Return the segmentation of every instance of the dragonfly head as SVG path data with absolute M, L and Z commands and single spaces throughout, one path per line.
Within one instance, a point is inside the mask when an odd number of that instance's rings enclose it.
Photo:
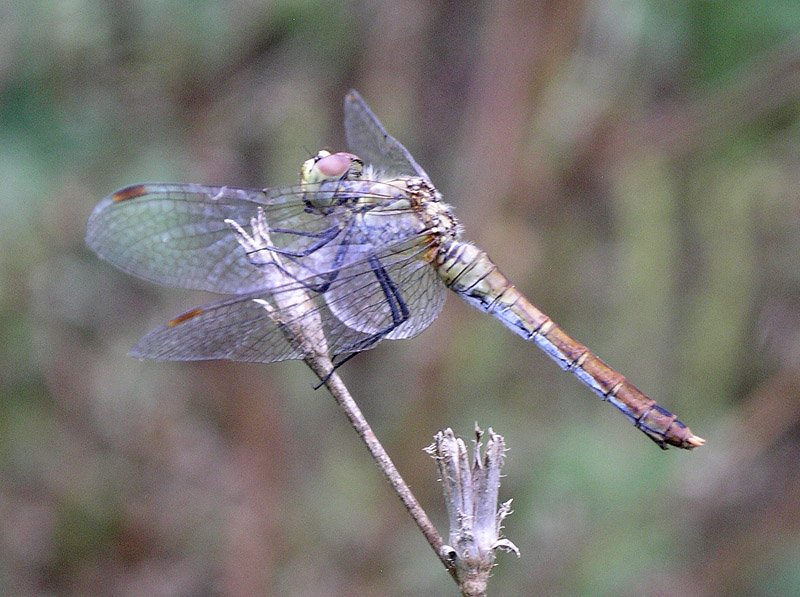
M 313 157 L 305 161 L 301 168 L 301 184 L 309 184 L 340 180 L 356 180 L 360 178 L 364 167 L 363 161 L 356 155 L 344 152 L 332 153 L 322 150 Z

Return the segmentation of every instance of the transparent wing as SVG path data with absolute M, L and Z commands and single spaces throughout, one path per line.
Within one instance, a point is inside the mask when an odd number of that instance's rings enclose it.
M 426 328 L 438 316 L 446 297 L 445 286 L 427 263 L 405 258 L 392 263 L 386 270 L 402 285 L 402 295 L 413 313 L 405 323 L 385 335 L 375 336 L 376 332 L 392 322 L 391 313 L 373 271 L 361 266 L 348 268 L 349 273 L 326 294 L 306 292 L 307 301 L 291 311 L 274 308 L 271 314 L 256 299 L 269 298 L 270 303 L 277 303 L 276 294 L 293 291 L 287 287 L 278 288 L 271 293 L 256 292 L 225 299 L 191 310 L 149 333 L 136 344 L 131 353 L 134 357 L 164 360 L 192 360 L 225 359 L 250 362 L 272 362 L 303 357 L 302 353 L 288 341 L 278 321 L 292 323 L 292 313 L 302 312 L 304 317 L 319 316 L 331 355 L 340 355 L 372 348 L 385 337 L 392 339 L 412 337 Z
M 348 275 L 342 280 L 337 279 L 325 294 L 327 305 L 339 320 L 346 322 L 349 327 L 366 334 L 374 334 L 387 329 L 384 337 L 390 339 L 409 338 L 419 333 L 432 323 L 442 310 L 446 298 L 447 290 L 438 274 L 430 264 L 419 259 L 419 254 L 428 247 L 422 246 L 389 255 L 385 254 L 376 263 L 360 260 L 346 269 Z M 398 325 L 398 317 L 404 306 L 407 311 L 407 319 Z M 380 284 L 383 273 L 388 284 Z M 395 292 L 386 288 L 393 284 Z
M 135 345 L 131 352 L 134 357 L 176 361 L 193 360 L 222 359 L 251 362 L 272 362 L 301 357 L 300 351 L 290 344 L 281 329 L 263 306 L 255 302 L 259 295 L 255 293 L 221 300 L 196 308 L 177 317 L 168 323 L 150 332 Z
M 351 152 L 362 158 L 365 162 L 384 170 L 389 174 L 418 176 L 430 183 L 430 179 L 425 171 L 414 159 L 406 148 L 386 131 L 356 90 L 351 90 L 345 95 L 344 108 L 344 125 L 348 146 Z
M 400 301 L 409 309 L 409 319 L 385 334 L 390 338 L 406 338 L 418 333 L 432 322 L 441 310 L 447 291 L 430 264 L 419 257 L 427 249 L 424 232 L 391 238 L 388 242 L 370 242 L 369 231 L 349 229 L 338 220 L 354 213 L 348 205 L 315 210 L 308 209 L 308 186 L 258 190 L 183 184 L 149 184 L 125 188 L 102 201 L 90 218 L 86 242 L 102 257 L 130 273 L 149 280 L 170 285 L 240 295 L 190 311 L 147 335 L 134 349 L 134 356 L 173 360 L 226 359 L 265 362 L 301 357 L 267 311 L 253 299 L 269 299 L 280 321 L 287 322 L 291 314 L 277 309 L 282 297 L 300 291 L 310 298 L 309 310 L 321 320 L 330 349 L 335 355 L 373 347 L 393 323 L 392 309 Z M 261 210 L 268 221 L 271 244 L 280 250 L 281 275 L 275 275 L 275 262 L 254 264 L 254 255 L 248 255 L 225 219 L 235 221 L 246 230 Z M 398 291 L 387 296 L 373 265 L 376 261 Z M 361 208 L 394 197 L 359 195 Z M 402 217 L 402 210 L 396 209 L 385 217 Z M 275 280 L 290 280 L 278 285 Z
M 239 244 L 225 220 L 232 220 L 247 228 L 261 207 L 273 229 L 272 240 L 281 249 L 299 254 L 310 250 L 326 231 L 337 225 L 336 216 L 309 212 L 307 200 L 310 194 L 308 187 L 279 187 L 262 190 L 189 184 L 156 184 L 136 185 L 122 189 L 102 200 L 93 211 L 87 226 L 87 244 L 102 258 L 130 274 L 161 284 L 224 294 L 241 294 L 265 288 L 263 278 Z M 362 203 L 383 201 L 384 197 L 362 197 Z
M 160 284 L 227 294 L 245 293 L 263 287 L 263 280 L 240 247 L 225 219 L 232 219 L 246 226 L 255 215 L 259 206 L 272 210 L 283 210 L 288 221 L 302 210 L 302 202 L 293 199 L 298 191 L 292 188 L 259 190 L 186 184 L 142 184 L 123 189 L 105 198 L 93 211 L 87 227 L 87 243 L 99 256 L 128 273 Z

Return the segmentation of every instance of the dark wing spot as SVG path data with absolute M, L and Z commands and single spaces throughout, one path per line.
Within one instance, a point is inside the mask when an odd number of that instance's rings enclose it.
M 115 192 L 111 197 L 113 202 L 120 202 L 140 197 L 147 194 L 146 185 L 138 184 L 123 188 Z
M 169 321 L 167 325 L 170 327 L 174 327 L 191 319 L 202 314 L 204 311 L 203 309 L 198 307 L 175 318 Z

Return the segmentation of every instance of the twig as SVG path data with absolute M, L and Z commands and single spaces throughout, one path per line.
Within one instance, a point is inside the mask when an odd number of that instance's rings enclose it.
M 290 344 L 301 352 L 304 360 L 329 390 L 413 519 L 442 563 L 457 583 L 463 595 L 473 597 L 484 596 L 497 549 L 505 549 L 520 554 L 512 542 L 500 536 L 503 519 L 510 513 L 510 500 L 497 508 L 501 469 L 504 455 L 504 439 L 490 430 L 484 458 L 480 456 L 480 442 L 483 432 L 476 428 L 476 441 L 474 459 L 471 467 L 463 440 L 456 439 L 451 429 L 437 434 L 433 445 L 427 449 L 436 459 L 439 464 L 450 521 L 450 545 L 446 545 L 384 449 L 336 371 L 332 361 L 320 314 L 306 287 L 294 281 L 278 253 L 271 250 L 272 244 L 263 211 L 259 209 L 256 218 L 251 219 L 251 234 L 232 220 L 226 220 L 254 264 L 259 266 L 270 287 L 284 289 L 279 293 L 273 293 L 270 299 L 254 299 L 281 329 Z
M 254 264 L 259 266 L 271 288 L 284 288 L 285 292 L 273 293 L 271 300 L 275 301 L 274 306 L 268 299 L 253 299 L 262 306 L 281 329 L 290 344 L 302 352 L 304 360 L 330 391 L 365 445 L 446 569 L 456 578 L 452 560 L 448 558 L 443 540 L 392 462 L 336 371 L 332 363 L 320 315 L 306 288 L 291 278 L 279 254 L 270 250 L 272 244 L 263 211 L 259 208 L 256 218 L 251 219 L 251 234 L 232 220 L 225 221 L 232 230 Z
M 442 538 L 396 468 L 339 376 L 335 371 L 330 373 L 333 367 L 329 358 L 320 359 L 317 355 L 309 355 L 304 359 L 310 368 L 320 377 L 333 396 L 364 443 L 379 467 L 440 560 L 453 577 L 457 580 L 452 560 Z

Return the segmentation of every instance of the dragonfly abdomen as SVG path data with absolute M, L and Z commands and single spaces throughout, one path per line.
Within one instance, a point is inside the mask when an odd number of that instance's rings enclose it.
M 527 340 L 532 340 L 564 370 L 569 370 L 603 400 L 611 402 L 638 428 L 665 449 L 670 445 L 690 449 L 703 444 L 704 440 L 696 436 L 673 414 L 663 408 L 628 382 L 625 377 L 607 365 L 586 347 L 569 336 L 546 315 L 535 307 L 505 276 L 482 250 L 468 243 L 455 241 L 441 248 L 434 262 L 441 278 L 448 287 L 474 306 L 497 317 L 509 328 Z

